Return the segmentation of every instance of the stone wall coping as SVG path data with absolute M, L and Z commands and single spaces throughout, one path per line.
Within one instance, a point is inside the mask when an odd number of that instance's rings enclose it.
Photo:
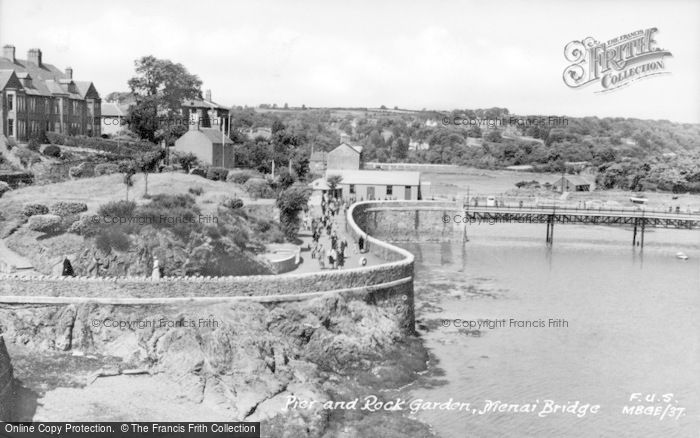
M 183 297 L 165 298 L 161 297 L 147 298 L 86 297 L 25 296 L 0 296 L 0 304 L 31 304 L 46 305 L 69 304 L 96 304 L 119 305 L 166 305 L 186 303 L 195 304 L 205 304 L 239 302 L 264 302 L 268 303 L 301 301 L 322 296 L 337 294 L 365 294 L 402 285 L 413 281 L 413 276 L 377 284 L 348 288 L 293 294 L 284 294 L 260 296 L 256 295 L 248 296 L 244 295 L 238 296 L 208 297 Z
M 353 204 L 349 207 L 347 214 L 347 222 L 353 230 L 356 235 L 365 234 L 371 245 L 372 244 L 381 247 L 391 252 L 393 252 L 403 256 L 403 260 L 399 260 L 393 263 L 396 265 L 406 265 L 414 263 L 414 257 L 412 253 L 404 249 L 378 239 L 368 234 L 358 226 L 354 219 L 354 212 L 357 207 L 362 206 L 368 206 L 369 209 L 374 205 L 376 209 L 380 210 L 386 207 L 396 206 L 401 203 L 410 204 L 405 201 L 361 201 Z M 413 204 L 418 203 L 415 200 Z M 424 201 L 428 203 L 433 201 Z

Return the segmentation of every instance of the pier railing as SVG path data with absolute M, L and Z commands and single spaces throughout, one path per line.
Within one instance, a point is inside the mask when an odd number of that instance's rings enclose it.
M 478 205 L 476 206 L 465 203 L 463 206 L 464 210 L 470 212 L 491 212 L 496 213 L 500 212 L 507 213 L 514 212 L 538 214 L 578 214 L 602 216 L 636 217 L 640 217 L 664 219 L 677 219 L 700 220 L 700 213 L 695 212 L 671 211 L 656 209 L 625 207 L 615 208 L 593 207 L 586 207 L 551 205 L 506 205 L 492 206 Z

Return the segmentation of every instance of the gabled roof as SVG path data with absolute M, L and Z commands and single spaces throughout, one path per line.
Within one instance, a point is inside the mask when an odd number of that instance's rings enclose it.
M 574 175 L 566 175 L 563 177 L 571 183 L 571 184 L 576 186 L 583 185 L 591 185 L 591 182 L 580 176 Z M 562 177 L 560 176 L 559 176 L 550 183 L 550 184 L 554 185 L 560 181 Z
M 200 128 L 198 131 L 205 135 L 212 143 L 217 143 L 221 144 L 222 137 L 224 138 L 226 144 L 234 144 L 228 137 L 224 135 L 222 136 L 222 131 L 218 129 L 214 128 Z
M 6 88 L 15 88 L 22 89 L 23 87 L 17 76 L 13 70 L 0 70 L 0 91 Z
M 83 99 L 87 98 L 91 98 L 95 99 L 99 98 L 99 94 L 91 81 L 75 81 L 75 84 L 78 90 L 80 95 Z
M 229 109 L 214 102 L 209 100 L 203 99 L 185 99 L 182 104 L 183 107 L 201 108 L 208 109 L 215 109 L 224 110 L 228 111 Z
M 344 142 L 330 152 L 333 152 L 342 149 L 348 149 L 359 154 L 361 153 L 362 149 L 362 147 L 357 146 L 353 146 L 347 143 Z
M 412 171 L 393 171 L 371 170 L 352 170 L 330 169 L 326 171 L 326 179 L 331 175 L 339 175 L 342 177 L 341 184 L 364 185 L 375 185 L 416 186 L 420 185 L 420 172 Z
M 75 99 L 85 99 L 89 94 L 91 98 L 99 98 L 99 94 L 92 83 L 88 81 L 75 82 L 68 78 L 65 73 L 53 65 L 42 62 L 41 66 L 16 58 L 14 63 L 9 59 L 0 56 L 0 70 L 13 70 L 17 76 L 30 77 L 32 81 L 30 87 L 23 87 L 27 94 L 48 96 L 55 95 L 68 96 Z M 75 92 L 71 92 L 70 87 L 71 83 L 75 84 Z

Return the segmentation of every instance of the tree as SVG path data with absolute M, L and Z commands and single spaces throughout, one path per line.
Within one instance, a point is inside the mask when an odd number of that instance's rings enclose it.
M 329 175 L 326 180 L 326 182 L 328 185 L 331 193 L 335 196 L 335 192 L 337 188 L 337 187 L 342 181 L 342 176 L 340 175 Z
M 136 163 L 132 160 L 124 160 L 118 163 L 118 169 L 121 174 L 123 174 L 123 181 L 126 187 L 126 202 L 128 199 L 129 187 L 133 186 L 133 177 L 136 173 Z
M 408 154 L 408 144 L 403 138 L 399 138 L 395 140 L 392 149 L 393 154 L 395 158 L 402 160 L 406 158 Z
M 135 160 L 136 168 L 144 174 L 145 187 L 144 190 L 144 196 L 148 196 L 148 174 L 155 171 L 160 161 L 163 157 L 162 151 L 156 151 L 154 152 L 148 152 L 140 153 Z
M 173 121 L 179 120 L 181 106 L 184 100 L 189 99 L 201 98 L 201 88 L 202 82 L 196 75 L 190 74 L 186 68 L 181 64 L 166 60 L 157 59 L 153 56 L 145 56 L 135 61 L 135 76 L 128 80 L 128 84 L 137 102 L 131 109 L 127 117 L 130 123 L 130 127 L 142 138 L 150 141 L 169 140 L 176 134 L 172 131 L 182 131 L 182 125 Z M 162 120 L 168 120 L 163 124 L 158 122 Z
M 303 180 L 307 175 L 309 171 L 309 166 L 310 160 L 309 160 L 308 152 L 306 153 L 297 153 L 292 161 L 292 168 L 298 179 Z
M 287 128 L 286 127 L 283 122 L 278 119 L 275 119 L 272 124 L 271 128 L 271 132 L 274 136 L 277 132 L 283 131 Z
M 278 180 L 280 187 L 284 190 L 288 188 L 293 185 L 296 180 L 286 167 L 282 167 L 279 171 L 279 176 Z
M 276 204 L 280 211 L 280 223 L 284 233 L 288 240 L 295 241 L 300 227 L 299 213 L 307 206 L 311 191 L 308 187 L 300 186 L 292 186 L 279 193 Z
M 195 166 L 198 161 L 197 156 L 192 153 L 179 153 L 175 155 L 176 161 L 182 168 L 185 172 L 189 172 L 191 168 Z

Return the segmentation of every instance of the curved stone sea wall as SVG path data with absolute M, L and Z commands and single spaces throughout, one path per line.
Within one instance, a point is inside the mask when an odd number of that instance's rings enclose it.
M 431 241 L 442 242 L 460 240 L 465 239 L 467 230 L 465 224 L 460 221 L 464 213 L 461 205 L 456 202 L 442 201 L 368 201 L 356 205 L 356 221 L 360 229 L 385 241 L 402 242 L 427 242 Z M 374 245 L 387 245 L 384 241 Z M 392 257 L 393 250 L 385 256 Z M 455 215 L 460 215 L 457 219 L 455 222 Z
M 301 274 L 270 275 L 228 277 L 168 277 L 157 280 L 140 277 L 72 277 L 50 276 L 22 276 L 14 274 L 0 274 L 0 303 L 15 304 L 68 304 L 93 303 L 124 305 L 159 304 L 175 304 L 183 302 L 244 301 L 279 302 L 309 299 L 331 293 L 347 294 L 361 298 L 368 302 L 388 308 L 400 318 L 402 327 L 412 333 L 414 325 L 413 298 L 413 256 L 409 252 L 369 236 L 370 251 L 388 262 L 379 265 L 340 270 L 331 270 Z M 364 210 L 368 202 L 355 204 L 349 208 L 347 224 L 351 235 L 356 237 L 365 232 L 360 228 L 365 221 Z

